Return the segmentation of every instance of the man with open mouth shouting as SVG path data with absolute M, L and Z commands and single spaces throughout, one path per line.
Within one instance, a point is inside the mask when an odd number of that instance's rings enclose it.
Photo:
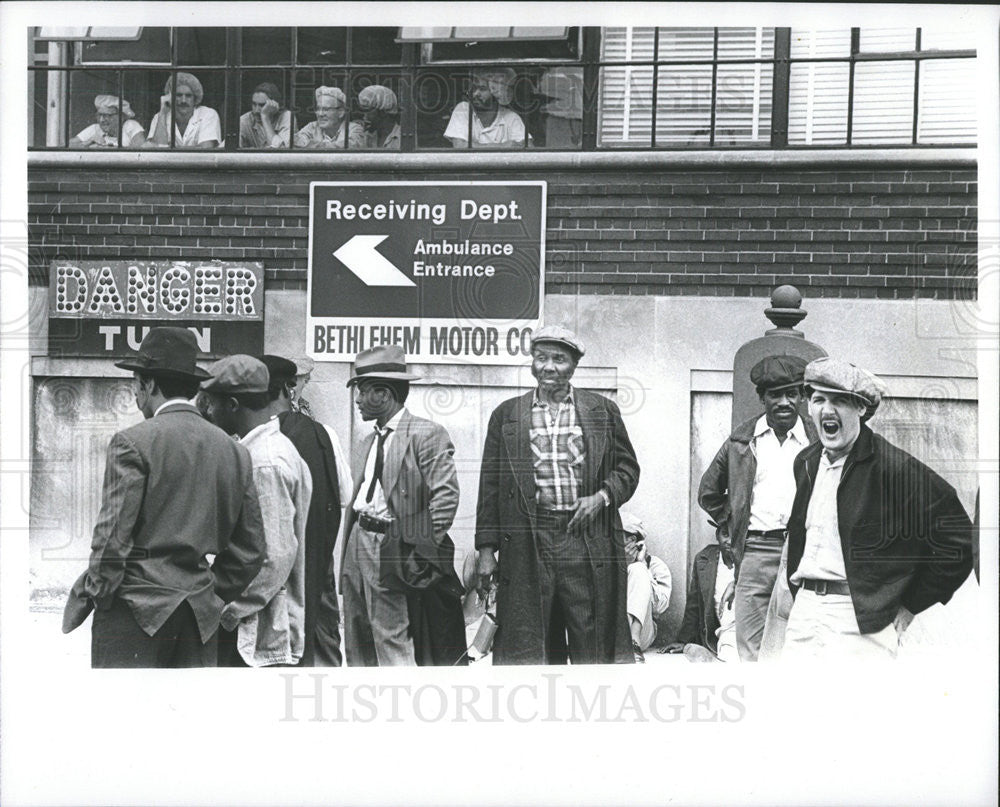
M 897 653 L 899 637 L 915 615 L 937 602 L 946 603 L 972 569 L 972 525 L 952 486 L 924 464 L 875 433 L 866 424 L 880 405 L 885 385 L 871 373 L 837 359 L 819 358 L 805 367 L 804 379 L 810 414 L 821 439 L 795 459 L 796 497 L 789 520 L 788 579 L 795 599 L 788 622 L 782 658 L 815 657 L 893 658 Z

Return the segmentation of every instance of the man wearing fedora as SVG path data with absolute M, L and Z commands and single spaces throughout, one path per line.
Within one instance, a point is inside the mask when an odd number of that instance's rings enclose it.
M 135 374 L 136 403 L 146 420 L 115 434 L 109 444 L 101 509 L 94 531 L 88 570 L 73 584 L 64 614 L 63 632 L 79 627 L 93 608 L 92 666 L 134 668 L 216 666 L 217 630 L 223 605 L 239 595 L 264 563 L 264 534 L 249 452 L 203 419 L 190 401 L 207 373 L 196 366 L 197 344 L 192 332 L 181 327 L 152 328 L 141 343 L 137 356 L 115 364 Z
M 497 632 L 494 647 L 494 664 L 542 664 L 563 662 L 566 648 L 571 664 L 634 662 L 626 604 L 627 581 L 620 507 L 633 495 L 639 480 L 639 464 L 616 403 L 569 384 L 584 349 L 583 343 L 570 329 L 550 324 L 532 334 L 532 372 L 538 387 L 502 403 L 491 414 L 483 453 L 475 540 L 480 590 L 484 593 L 497 576 Z
M 459 493 L 452 441 L 443 426 L 410 413 L 405 406 L 410 382 L 418 377 L 407 372 L 404 352 L 399 346 L 377 346 L 358 353 L 348 387 L 355 387 L 355 401 L 363 421 L 374 421 L 374 431 L 355 453 L 352 474 L 355 484 L 347 520 L 341 566 L 341 586 L 344 602 L 346 660 L 349 666 L 451 665 L 464 661 L 465 633 L 461 601 L 463 590 L 454 568 L 454 546 L 448 534 L 458 507 Z
M 738 425 L 721 447 L 703 475 L 699 486 L 698 501 L 716 525 L 722 560 L 731 568 L 735 567 L 736 582 L 734 600 L 737 646 L 741 661 L 757 661 L 771 597 L 777 579 L 795 487 L 792 465 L 797 454 L 818 439 L 813 425 L 800 416 L 799 410 L 803 401 L 802 382 L 806 361 L 796 356 L 779 355 L 762 358 L 750 371 L 750 381 L 756 388 L 765 412 Z
M 305 412 L 293 410 L 292 405 L 300 370 L 294 361 L 268 353 L 260 358 L 269 371 L 267 414 L 278 419 L 281 433 L 289 439 L 308 466 L 312 479 L 312 494 L 306 523 L 304 645 L 300 666 L 342 666 L 340 612 L 337 594 L 333 560 L 335 547 L 342 520 L 342 508 L 350 499 L 353 488 L 350 469 L 335 431 L 325 424 L 319 423 Z
M 789 520 L 787 575 L 794 599 L 786 630 L 781 659 L 809 657 L 887 658 L 896 656 L 900 636 L 915 615 L 938 602 L 946 603 L 968 576 L 972 566 L 973 527 L 952 486 L 924 464 L 875 433 L 866 424 L 880 405 L 885 385 L 871 373 L 833 357 L 812 361 L 803 373 L 810 415 L 819 433 L 819 441 L 795 458 L 796 495 Z
M 252 459 L 254 482 L 258 492 L 266 544 L 267 562 L 254 579 L 222 612 L 219 645 L 219 666 L 284 666 L 296 664 L 303 655 L 305 643 L 305 591 L 306 523 L 313 485 L 309 468 L 288 438 L 281 433 L 278 418 L 269 412 L 269 374 L 265 363 L 245 354 L 230 355 L 214 363 L 201 387 L 206 394 L 206 416 L 226 433 L 237 436 Z

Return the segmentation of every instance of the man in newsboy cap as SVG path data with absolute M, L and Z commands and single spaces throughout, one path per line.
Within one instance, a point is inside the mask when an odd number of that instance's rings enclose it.
M 626 605 L 626 569 L 620 507 L 632 497 L 639 480 L 639 466 L 618 406 L 608 398 L 571 386 L 570 380 L 585 349 L 580 337 L 561 325 L 546 325 L 533 333 L 531 370 L 538 387 L 502 403 L 493 412 L 488 425 L 481 470 L 475 541 L 480 590 L 486 592 L 494 575 L 498 577 L 497 608 L 498 629 L 493 654 L 495 664 L 546 664 L 569 658 L 572 664 L 634 662 Z
M 63 631 L 73 630 L 95 609 L 92 631 L 92 667 L 171 667 L 216 666 L 217 635 L 223 603 L 236 598 L 259 571 L 265 559 L 264 534 L 249 452 L 203 419 L 190 400 L 208 374 L 196 365 L 198 348 L 194 335 L 186 328 L 160 327 L 149 330 L 136 355 L 115 364 L 134 373 L 136 403 L 146 420 L 114 435 L 109 444 L 101 510 L 94 530 L 89 568 L 72 587 L 64 616 Z
M 866 425 L 881 403 L 885 385 L 871 373 L 839 359 L 820 358 L 806 366 L 804 378 L 810 414 L 821 440 L 795 459 L 796 496 L 789 521 L 787 574 L 794 598 L 781 658 L 820 657 L 895 658 L 899 638 L 914 616 L 937 602 L 946 603 L 972 569 L 972 525 L 952 486 L 924 464 L 875 433 Z
M 788 519 L 795 492 L 793 461 L 797 454 L 817 439 L 814 427 L 800 416 L 805 360 L 791 354 L 764 357 L 750 370 L 750 381 L 755 387 L 765 412 L 738 425 L 718 452 L 700 480 L 698 502 L 715 524 L 723 562 L 736 572 L 734 603 L 737 646 L 741 661 L 757 661 L 770 600 L 777 579 Z
M 303 655 L 305 643 L 305 578 L 306 524 L 312 492 L 312 480 L 308 466 L 287 437 L 281 433 L 279 420 L 269 410 L 269 373 L 266 364 L 252 356 L 237 354 L 215 361 L 201 387 L 206 396 L 206 417 L 227 433 L 238 437 L 252 459 L 254 480 L 259 496 L 267 550 L 267 563 L 238 597 L 223 608 L 219 641 L 219 666 L 285 666 L 297 664 Z

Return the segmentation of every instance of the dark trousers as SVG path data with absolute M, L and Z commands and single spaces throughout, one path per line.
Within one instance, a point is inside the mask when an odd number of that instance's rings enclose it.
M 594 584 L 588 550 L 582 534 L 567 532 L 569 514 L 539 511 L 535 536 L 538 549 L 547 663 L 564 663 L 566 651 L 572 664 L 598 663 L 597 636 L 594 601 Z
M 158 631 L 150 636 L 139 626 L 129 606 L 121 599 L 115 597 L 109 609 L 95 611 L 92 626 L 92 668 L 160 668 L 215 667 L 217 656 L 217 634 L 213 634 L 208 641 L 203 643 L 194 613 L 189 603 L 185 601 L 171 614 Z
M 239 667 L 244 668 L 248 666 L 239 653 L 237 649 L 237 630 L 231 631 L 225 630 L 221 625 L 217 633 L 218 639 L 218 667 Z

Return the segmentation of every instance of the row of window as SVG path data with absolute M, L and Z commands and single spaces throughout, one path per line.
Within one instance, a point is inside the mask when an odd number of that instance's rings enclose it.
M 567 149 L 974 144 L 976 135 L 975 54 L 964 36 L 922 29 L 625 28 L 488 29 L 493 37 L 472 40 L 464 29 L 329 28 L 219 29 L 140 29 L 129 39 L 59 39 L 58 32 L 37 38 L 29 79 L 33 84 L 32 146 L 56 148 L 159 148 L 428 150 L 458 148 Z

